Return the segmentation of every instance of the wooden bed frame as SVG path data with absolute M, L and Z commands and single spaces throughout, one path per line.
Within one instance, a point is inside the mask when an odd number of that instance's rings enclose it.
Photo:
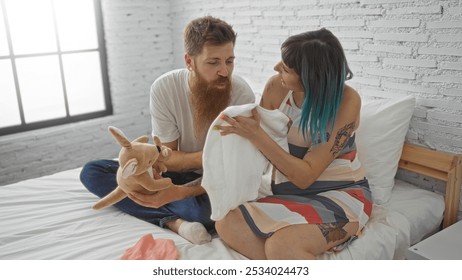
M 461 184 L 462 184 L 462 154 L 454 154 L 432 150 L 417 145 L 405 143 L 399 163 L 399 168 L 433 178 L 446 182 L 445 201 L 445 209 L 442 227 L 445 228 L 457 222 L 457 218 L 459 209 Z

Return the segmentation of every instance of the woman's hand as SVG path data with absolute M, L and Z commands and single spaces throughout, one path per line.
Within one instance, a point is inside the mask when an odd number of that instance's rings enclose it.
M 233 133 L 252 141 L 257 137 L 258 133 L 262 131 L 260 124 L 260 118 L 258 112 L 255 107 L 252 111 L 252 117 L 237 116 L 233 118 L 222 114 L 221 118 L 223 121 L 229 124 L 229 126 L 225 125 L 220 125 L 216 126 L 216 129 L 220 130 L 220 134 L 224 136 Z

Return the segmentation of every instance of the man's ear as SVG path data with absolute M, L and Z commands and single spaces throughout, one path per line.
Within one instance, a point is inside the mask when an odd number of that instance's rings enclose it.
M 187 53 L 186 52 L 184 57 L 185 61 L 185 64 L 187 68 L 187 69 L 191 71 L 193 68 L 193 60 L 191 56 Z

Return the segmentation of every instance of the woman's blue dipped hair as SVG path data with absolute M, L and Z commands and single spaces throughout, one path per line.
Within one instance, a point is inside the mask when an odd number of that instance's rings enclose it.
M 352 73 L 348 66 L 343 49 L 339 41 L 329 30 L 322 28 L 322 29 L 303 33 L 289 37 L 281 46 L 282 56 L 282 60 L 288 67 L 293 69 L 299 76 L 305 92 L 305 99 L 302 106 L 302 111 L 299 128 L 305 137 L 309 133 L 313 143 L 327 142 L 335 122 L 336 116 L 343 94 L 345 81 L 352 78 Z

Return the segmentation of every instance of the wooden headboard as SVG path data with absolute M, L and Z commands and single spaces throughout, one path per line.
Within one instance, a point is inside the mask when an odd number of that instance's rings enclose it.
M 443 228 L 447 227 L 457 222 L 457 217 L 459 209 L 461 184 L 462 184 L 462 154 L 454 154 L 433 150 L 412 144 L 405 143 L 403 149 L 399 164 L 399 168 L 434 178 L 446 182 L 445 201 L 445 209 L 443 221 Z

